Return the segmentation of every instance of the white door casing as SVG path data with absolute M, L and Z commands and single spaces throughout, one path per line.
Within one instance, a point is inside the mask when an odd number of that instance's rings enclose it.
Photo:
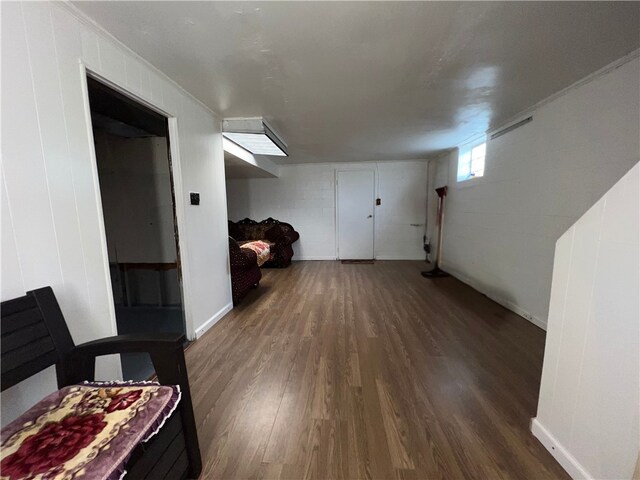
M 176 222 L 178 233 L 178 242 L 176 246 L 180 250 L 181 292 L 186 337 L 190 340 L 196 339 L 196 333 L 192 315 L 192 308 L 190 294 L 191 275 L 189 269 L 186 221 L 182 171 L 182 161 L 179 149 L 179 142 L 178 119 L 155 102 L 149 101 L 134 93 L 124 85 L 104 73 L 99 73 L 82 61 L 78 63 L 83 95 L 83 103 L 90 148 L 90 155 L 92 162 L 92 174 L 99 212 L 103 257 L 107 286 L 111 283 L 103 209 L 93 134 L 87 77 L 91 77 L 119 93 L 128 97 L 137 103 L 166 117 L 168 121 L 168 133 L 173 181 L 175 213 L 174 221 Z M 114 334 L 118 333 L 112 288 L 108 288 L 108 292 L 111 321 Z

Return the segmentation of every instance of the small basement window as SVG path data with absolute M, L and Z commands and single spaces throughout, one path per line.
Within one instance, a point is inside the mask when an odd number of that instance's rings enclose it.
M 486 142 L 483 138 L 482 143 L 475 143 L 464 147 L 459 150 L 457 177 L 457 182 L 465 181 L 473 178 L 482 177 L 484 173 L 486 150 Z

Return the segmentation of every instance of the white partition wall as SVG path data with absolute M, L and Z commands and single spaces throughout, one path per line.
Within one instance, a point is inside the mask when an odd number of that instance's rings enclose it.
M 46 285 L 53 286 L 75 342 L 80 342 L 116 334 L 99 192 L 86 97 L 85 69 L 169 116 L 180 236 L 188 331 L 192 336 L 203 331 L 232 307 L 227 254 L 226 198 L 220 121 L 215 115 L 168 78 L 90 22 L 82 18 L 68 4 L 48 2 L 2 2 L 2 202 L 1 299 L 5 300 Z M 2 393 L 2 420 L 5 424 L 56 387 L 52 368 Z M 98 373 L 101 378 L 119 378 L 119 361 L 111 357 L 99 365 Z M 188 191 L 201 192 L 201 203 L 197 208 L 187 204 Z
M 613 479 L 631 479 L 639 450 L 640 414 L 640 220 L 640 163 L 636 165 L 565 233 L 556 244 L 544 363 L 537 416 L 532 423 L 532 431 L 574 478 Z

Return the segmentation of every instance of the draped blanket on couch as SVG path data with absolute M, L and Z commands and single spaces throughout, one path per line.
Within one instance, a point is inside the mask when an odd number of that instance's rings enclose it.
M 298 240 L 300 236 L 290 224 L 269 218 L 259 222 L 246 218 L 238 222 L 228 221 L 229 235 L 240 244 L 250 241 L 262 241 L 270 245 L 271 258 L 262 266 L 282 268 L 289 266 L 294 253 L 291 245 Z

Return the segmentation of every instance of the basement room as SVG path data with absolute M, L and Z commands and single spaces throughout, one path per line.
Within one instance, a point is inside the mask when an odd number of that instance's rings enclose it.
M 640 2 L 482 1 L 32 1 L 1 1 L 0 313 L 1 317 L 0 478 L 10 480 L 264 479 L 545 480 L 640 480 Z

